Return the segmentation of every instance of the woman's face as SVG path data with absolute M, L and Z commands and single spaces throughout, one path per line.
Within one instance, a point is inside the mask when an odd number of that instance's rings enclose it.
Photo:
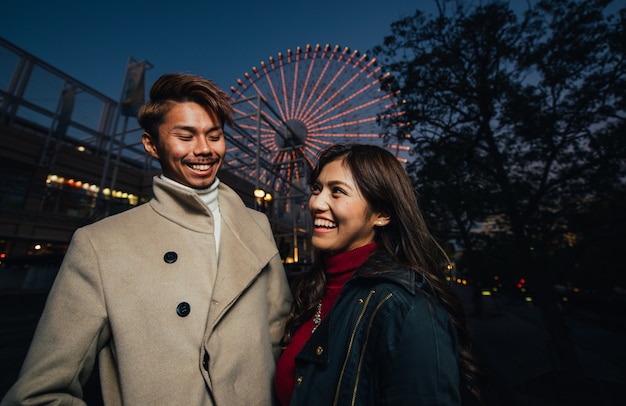
M 375 227 L 388 224 L 388 218 L 377 213 L 369 213 L 368 204 L 361 194 L 349 170 L 343 163 L 343 158 L 328 163 L 323 167 L 318 177 L 311 187 L 312 193 L 309 199 L 308 206 L 313 222 L 312 245 L 317 249 L 334 254 L 345 252 L 372 243 L 375 235 Z

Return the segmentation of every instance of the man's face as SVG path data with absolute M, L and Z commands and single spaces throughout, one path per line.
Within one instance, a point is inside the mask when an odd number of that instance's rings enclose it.
M 225 156 L 226 144 L 222 127 L 215 114 L 209 114 L 199 105 L 193 102 L 175 103 L 159 128 L 158 140 L 155 136 L 147 133 L 142 134 L 142 141 L 147 152 L 153 157 L 159 160 L 165 177 L 192 188 L 201 189 L 209 187 L 214 181 Z

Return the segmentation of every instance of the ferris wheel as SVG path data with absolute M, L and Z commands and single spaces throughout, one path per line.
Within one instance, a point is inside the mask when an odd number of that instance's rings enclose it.
M 348 48 L 307 45 L 304 49 L 288 50 L 286 54 L 278 53 L 277 58 L 270 57 L 268 62 L 262 61 L 259 68 L 255 67 L 231 88 L 234 111 L 234 134 L 227 134 L 227 168 L 263 189 L 287 196 L 295 190 L 304 190 L 306 173 L 314 164 L 319 150 L 336 143 L 352 143 L 375 144 L 389 149 L 402 162 L 406 162 L 410 156 L 409 133 L 398 128 L 407 125 L 401 123 L 402 112 L 395 94 L 382 89 L 381 84 L 386 75 L 375 59 Z M 381 124 L 387 118 L 394 118 L 394 129 L 386 128 Z

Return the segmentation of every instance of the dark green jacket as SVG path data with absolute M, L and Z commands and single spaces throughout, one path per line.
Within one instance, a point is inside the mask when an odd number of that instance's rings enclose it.
M 432 291 L 417 273 L 379 259 L 369 259 L 346 284 L 331 311 L 296 358 L 296 382 L 291 405 L 461 405 L 456 331 L 448 314 L 432 297 Z M 362 276 L 365 267 L 385 268 L 384 275 Z

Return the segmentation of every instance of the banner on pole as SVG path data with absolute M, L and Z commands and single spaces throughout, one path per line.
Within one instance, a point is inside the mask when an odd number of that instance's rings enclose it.
M 145 62 L 137 62 L 128 66 L 121 105 L 121 114 L 128 117 L 137 117 L 139 109 L 144 102 L 145 86 Z
M 64 89 L 61 96 L 59 114 L 57 120 L 56 127 L 54 131 L 54 135 L 59 138 L 65 137 L 70 123 L 73 110 L 76 93 L 76 89 L 72 86 L 72 87 Z

